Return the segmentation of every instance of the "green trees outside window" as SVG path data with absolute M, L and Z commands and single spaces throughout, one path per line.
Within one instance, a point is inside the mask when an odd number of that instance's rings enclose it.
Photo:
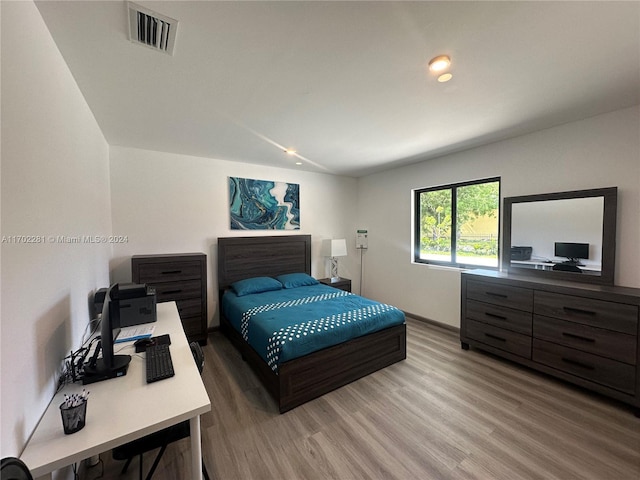
M 416 190 L 414 199 L 415 217 L 414 228 L 415 232 L 414 258 L 416 262 L 445 264 L 456 266 L 473 265 L 491 267 L 498 267 L 500 178 L 491 178 L 482 180 Z

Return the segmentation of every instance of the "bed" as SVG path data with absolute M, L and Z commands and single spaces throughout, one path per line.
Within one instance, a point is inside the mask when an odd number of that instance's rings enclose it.
M 233 317 L 231 309 L 223 305 L 223 300 L 236 282 L 257 277 L 276 277 L 289 274 L 311 274 L 311 235 L 289 235 L 287 236 L 227 237 L 218 239 L 218 274 L 220 317 L 220 328 L 255 372 L 276 402 L 281 414 L 287 411 L 366 375 L 406 358 L 406 327 L 403 316 L 401 324 L 395 316 L 391 325 L 371 332 L 366 329 L 354 338 L 340 340 L 337 344 L 320 345 L 320 349 L 292 358 L 283 358 L 275 365 L 266 358 L 262 348 L 260 353 L 247 341 L 245 332 L 238 328 L 238 319 L 228 318 L 223 310 L 228 309 L 228 316 Z M 351 303 L 358 302 L 368 308 L 382 310 L 390 314 L 392 308 L 333 288 L 316 285 L 307 287 L 311 293 L 305 293 L 304 298 L 314 298 L 318 295 L 334 298 L 346 296 Z M 264 293 L 271 305 L 278 303 L 273 296 L 278 292 Z M 285 301 L 290 301 L 291 290 L 283 289 Z M 301 323 L 311 319 L 300 319 Z

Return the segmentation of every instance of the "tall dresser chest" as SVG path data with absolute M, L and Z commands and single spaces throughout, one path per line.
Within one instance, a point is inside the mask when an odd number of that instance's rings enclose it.
M 188 341 L 196 341 L 204 345 L 207 341 L 207 298 L 206 255 L 202 253 L 187 253 L 185 254 L 148 255 L 134 255 L 131 260 L 132 278 L 133 282 L 146 284 L 155 288 L 158 302 L 175 301 Z

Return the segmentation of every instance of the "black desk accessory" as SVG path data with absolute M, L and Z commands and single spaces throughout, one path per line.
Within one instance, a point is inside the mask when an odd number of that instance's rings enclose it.
M 146 379 L 147 383 L 151 383 L 157 381 L 172 377 L 175 375 L 171 356 L 168 344 L 157 344 L 146 348 Z
M 167 333 L 163 335 L 137 340 L 134 344 L 136 353 L 145 352 L 147 347 L 153 345 L 164 345 L 162 344 L 170 345 L 171 343 L 170 337 Z

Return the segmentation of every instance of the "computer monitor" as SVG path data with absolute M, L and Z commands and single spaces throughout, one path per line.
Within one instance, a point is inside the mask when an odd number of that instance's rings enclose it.
M 96 350 L 90 361 L 84 367 L 84 372 L 83 383 L 85 384 L 125 375 L 131 360 L 131 355 L 114 355 L 114 342 L 120 330 L 119 317 L 118 283 L 110 287 L 105 296 L 103 306 L 101 318 L 101 336 L 100 341 Z M 102 358 L 97 358 L 100 349 L 102 352 Z
M 557 257 L 563 257 L 568 258 L 570 263 L 578 264 L 579 259 L 589 259 L 589 243 L 575 243 L 559 242 L 555 242 L 554 255 Z

